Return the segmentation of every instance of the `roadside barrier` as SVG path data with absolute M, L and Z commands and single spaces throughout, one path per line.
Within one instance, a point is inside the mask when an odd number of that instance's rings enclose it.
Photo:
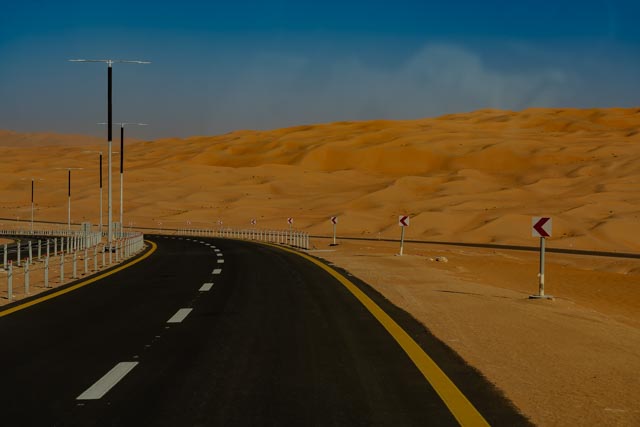
M 0 236 L 7 236 L 17 240 L 15 244 L 5 244 L 1 246 L 3 264 L 0 267 L 0 297 L 6 289 L 7 300 L 11 302 L 38 292 L 38 288 L 46 289 L 62 285 L 69 279 L 75 280 L 115 265 L 114 258 L 117 264 L 136 255 L 144 249 L 144 235 L 138 232 L 124 233 L 110 244 L 103 242 L 100 233 L 62 233 L 54 237 L 53 232 L 46 230 L 41 230 L 25 234 L 0 230 Z M 71 261 L 71 278 L 65 276 L 65 266 Z M 20 242 L 20 238 L 25 235 L 29 236 L 27 242 Z M 102 262 L 99 263 L 98 252 L 102 252 Z M 82 263 L 78 272 L 78 262 Z M 23 245 L 27 254 L 23 254 Z M 109 252 L 108 261 L 106 256 Z
M 258 241 L 279 244 L 289 246 L 295 248 L 309 250 L 309 234 L 298 230 L 275 230 L 253 229 L 242 229 L 225 228 L 217 230 L 207 229 L 187 229 L 179 230 L 178 234 L 193 236 L 226 238 L 239 240 Z

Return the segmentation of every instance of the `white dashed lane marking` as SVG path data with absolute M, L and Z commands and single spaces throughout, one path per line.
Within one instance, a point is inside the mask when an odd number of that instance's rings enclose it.
M 213 283 L 204 283 L 200 289 L 198 290 L 201 292 L 203 292 L 210 291 L 213 286 Z
M 217 263 L 220 264 L 224 263 L 224 259 L 219 259 L 218 258 Z
M 212 274 L 217 275 L 221 274 L 222 270 L 222 269 L 217 268 L 213 270 Z
M 183 308 L 178 310 L 167 322 L 168 323 L 181 323 L 190 313 L 193 309 L 191 308 Z
M 80 395 L 77 398 L 77 400 L 96 400 L 101 398 L 130 372 L 139 362 L 120 362 L 100 379 Z

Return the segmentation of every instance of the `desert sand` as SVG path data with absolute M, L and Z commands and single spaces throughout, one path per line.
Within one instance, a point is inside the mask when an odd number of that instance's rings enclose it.
M 520 112 L 486 110 L 413 121 L 340 122 L 266 131 L 238 131 L 223 135 L 128 143 L 125 166 L 125 226 L 163 229 L 218 228 L 218 220 L 230 227 L 249 227 L 250 219 L 257 218 L 259 228 L 286 228 L 286 217 L 294 217 L 295 227 L 315 235 L 331 235 L 330 216 L 339 216 L 338 236 L 398 239 L 398 214 L 412 215 L 407 239 L 535 246 L 538 240 L 531 237 L 531 216 L 552 216 L 553 236 L 546 242 L 548 247 L 640 253 L 640 109 L 531 109 Z M 405 257 L 396 257 L 397 244 L 378 242 L 341 242 L 334 252 L 315 252 L 367 281 L 390 300 L 411 313 L 499 387 L 528 416 L 538 425 L 640 425 L 640 375 L 640 261 L 550 254 L 546 285 L 556 301 L 529 301 L 526 297 L 537 290 L 537 255 L 533 253 L 407 244 Z M 55 168 L 82 167 L 72 173 L 72 221 L 98 223 L 98 156 L 84 150 L 106 150 L 106 143 L 65 144 L 69 137 L 51 134 L 26 136 L 0 132 L 0 228 L 25 227 L 30 216 L 30 178 L 37 178 L 35 194 L 36 219 L 67 222 L 67 173 Z M 118 220 L 119 176 L 117 159 L 114 163 L 114 218 Z M 316 249 L 328 249 L 329 240 L 313 239 Z M 447 264 L 429 260 L 444 253 Z M 105 210 L 107 187 L 105 166 Z

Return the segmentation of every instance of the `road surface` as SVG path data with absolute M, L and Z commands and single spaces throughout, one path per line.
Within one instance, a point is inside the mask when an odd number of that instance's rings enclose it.
M 459 425 L 456 416 L 390 333 L 346 287 L 319 266 L 295 254 L 271 246 L 230 240 L 151 236 L 155 252 L 142 261 L 87 286 L 4 316 L 0 310 L 0 385 L 0 425 L 99 426 L 242 426 L 269 425 L 368 426 Z M 495 425 L 526 425 L 526 421 L 494 388 L 410 316 L 396 308 L 362 282 L 341 272 L 401 326 L 428 354 L 488 423 Z

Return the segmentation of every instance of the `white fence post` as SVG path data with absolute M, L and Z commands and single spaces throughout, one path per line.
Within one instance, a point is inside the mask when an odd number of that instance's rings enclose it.
M 84 249 L 84 274 L 87 275 L 88 273 L 88 251 L 86 247 Z
M 42 247 L 41 240 L 38 240 L 38 260 L 40 261 L 42 257 L 42 250 L 41 252 Z
M 21 265 L 21 242 L 19 239 L 17 242 L 17 266 L 20 267 Z
M 61 251 L 60 254 L 60 283 L 63 284 L 64 280 L 64 251 Z
M 30 263 L 32 262 L 33 258 L 32 246 L 32 242 L 33 241 L 29 240 L 28 245 L 28 258 L 27 262 Z
M 8 244 L 4 244 L 3 266 L 5 270 L 7 269 L 8 259 Z
M 30 273 L 29 268 L 30 260 L 28 257 L 27 259 L 24 266 L 24 281 L 25 295 L 29 295 L 30 279 Z
M 49 256 L 48 253 L 45 259 L 44 272 L 44 282 L 45 288 L 48 288 L 49 286 Z
M 13 296 L 13 263 L 14 262 L 10 261 L 8 267 L 8 276 L 7 274 L 8 280 L 8 300 L 12 302 Z
M 73 264 L 72 279 L 77 279 L 77 251 L 74 251 L 73 254 Z

